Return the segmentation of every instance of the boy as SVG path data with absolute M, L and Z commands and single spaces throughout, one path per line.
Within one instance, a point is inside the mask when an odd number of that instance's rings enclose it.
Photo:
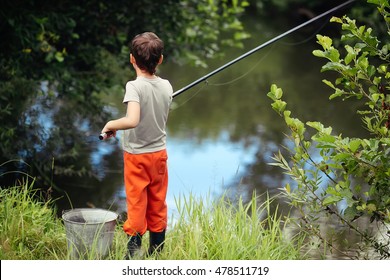
M 137 79 L 127 82 L 123 103 L 127 104 L 127 112 L 125 117 L 107 122 L 101 133 L 113 132 L 111 136 L 115 136 L 117 130 L 123 130 L 124 170 L 124 179 L 125 185 L 128 217 L 123 226 L 124 232 L 129 236 L 128 251 L 130 258 L 140 249 L 143 235 L 149 229 L 150 239 L 149 255 L 162 250 L 167 224 L 167 212 L 166 197 L 168 181 L 166 144 L 166 124 L 171 103 L 173 90 L 171 84 L 166 80 L 155 75 L 157 66 L 162 63 L 164 43 L 153 32 L 145 32 L 134 37 L 131 44 L 130 62 L 136 71 Z

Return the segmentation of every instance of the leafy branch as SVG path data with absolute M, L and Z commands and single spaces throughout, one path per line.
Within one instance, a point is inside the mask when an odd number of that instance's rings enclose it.
M 318 216 L 324 214 L 336 217 L 338 222 L 357 233 L 365 243 L 372 247 L 383 258 L 390 258 L 390 232 L 386 233 L 387 238 L 381 240 L 372 232 L 363 229 L 357 224 L 357 220 L 366 217 L 371 223 L 375 223 L 386 230 L 390 220 L 390 191 L 389 187 L 390 165 L 388 159 L 390 152 L 389 130 L 390 126 L 390 101 L 388 96 L 390 72 L 388 70 L 390 45 L 381 43 L 373 34 L 373 30 L 364 26 L 358 26 L 355 21 L 345 16 L 341 18 L 334 17 L 331 21 L 340 24 L 345 33 L 341 38 L 345 49 L 340 50 L 334 46 L 332 39 L 326 36 L 317 35 L 318 43 L 323 49 L 313 51 L 314 55 L 328 60 L 321 70 L 337 72 L 339 76 L 334 82 L 323 80 L 323 82 L 335 91 L 330 95 L 330 99 L 341 97 L 344 101 L 352 97 L 365 101 L 365 109 L 356 113 L 362 116 L 363 125 L 370 132 L 371 138 L 350 138 L 332 134 L 332 127 L 326 127 L 319 121 L 309 121 L 305 123 L 298 119 L 291 117 L 291 111 L 287 110 L 287 104 L 283 99 L 283 90 L 272 84 L 268 97 L 272 99 L 272 108 L 283 118 L 291 132 L 290 138 L 295 147 L 289 150 L 290 158 L 288 163 L 281 152 L 273 157 L 274 165 L 278 166 L 298 184 L 292 189 L 288 183 L 285 187 L 285 192 L 292 205 L 299 210 L 308 229 L 312 230 L 314 224 L 319 227 Z M 389 17 L 387 10 L 389 6 L 388 1 L 368 1 L 378 5 L 378 9 L 386 21 Z M 320 231 L 315 234 L 320 237 Z M 325 242 L 331 247 L 331 242 Z

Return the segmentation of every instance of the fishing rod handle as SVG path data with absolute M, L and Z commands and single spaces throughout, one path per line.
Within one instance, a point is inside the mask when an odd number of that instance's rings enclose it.
M 99 136 L 100 141 L 101 140 L 104 140 L 112 136 L 113 134 L 113 132 L 112 131 L 108 131 L 104 133 L 101 133 Z

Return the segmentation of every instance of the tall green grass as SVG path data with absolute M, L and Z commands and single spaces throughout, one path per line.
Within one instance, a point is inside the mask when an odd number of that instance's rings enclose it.
M 305 255 L 301 252 L 304 245 L 304 236 L 297 235 L 291 238 L 287 238 L 284 229 L 288 222 L 288 219 L 284 221 L 277 211 L 270 212 L 270 200 L 266 199 L 262 204 L 258 205 L 259 197 L 253 196 L 249 203 L 245 203 L 240 199 L 234 203 L 223 197 L 217 200 L 211 200 L 207 198 L 196 198 L 190 195 L 189 197 L 180 197 L 177 201 L 177 207 L 179 211 L 178 219 L 168 234 L 164 250 L 160 257 L 162 259 L 185 259 L 208 260 L 244 260 L 267 259 L 281 260 L 290 259 L 304 259 Z
M 17 183 L 11 187 L 0 190 L 0 259 L 25 259 L 30 260 L 53 259 L 63 259 L 66 247 L 66 239 L 64 227 L 59 219 L 57 219 L 53 206 L 40 195 L 37 190 L 33 190 L 34 180 Z
M 244 203 L 241 199 L 237 202 L 232 202 L 223 197 L 216 200 L 189 195 L 188 197 L 179 197 L 177 201 L 178 214 L 171 218 L 171 224 L 168 229 L 164 249 L 160 255 L 148 257 L 148 259 L 157 258 L 163 260 L 235 260 L 268 259 L 282 260 L 287 259 L 304 259 L 304 236 L 297 235 L 288 238 L 285 230 L 289 220 L 274 211 L 270 212 L 270 203 L 268 199 L 258 206 L 258 197 L 254 196 L 249 203 Z M 26 259 L 31 260 L 69 259 L 65 230 L 62 220 L 57 217 L 52 202 L 46 201 L 33 190 L 33 182 L 23 182 L 12 187 L 0 190 L 0 259 Z M 111 251 L 105 259 L 122 260 L 126 254 L 127 236 L 123 233 L 122 224 L 117 224 Z M 143 251 L 147 251 L 148 241 L 148 233 L 143 237 Z M 94 259 L 93 253 L 85 258 Z M 141 254 L 139 258 L 147 258 Z

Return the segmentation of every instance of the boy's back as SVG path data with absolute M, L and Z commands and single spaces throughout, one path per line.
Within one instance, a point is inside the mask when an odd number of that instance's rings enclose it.
M 151 78 L 141 77 L 137 77 L 137 79 L 126 84 L 126 92 L 123 102 L 126 103 L 131 101 L 138 102 L 141 108 L 140 119 L 138 126 L 133 129 L 128 130 L 124 130 L 123 149 L 132 154 L 146 153 L 158 151 L 166 148 L 166 133 L 165 129 L 172 98 L 173 89 L 169 81 L 158 77 Z

